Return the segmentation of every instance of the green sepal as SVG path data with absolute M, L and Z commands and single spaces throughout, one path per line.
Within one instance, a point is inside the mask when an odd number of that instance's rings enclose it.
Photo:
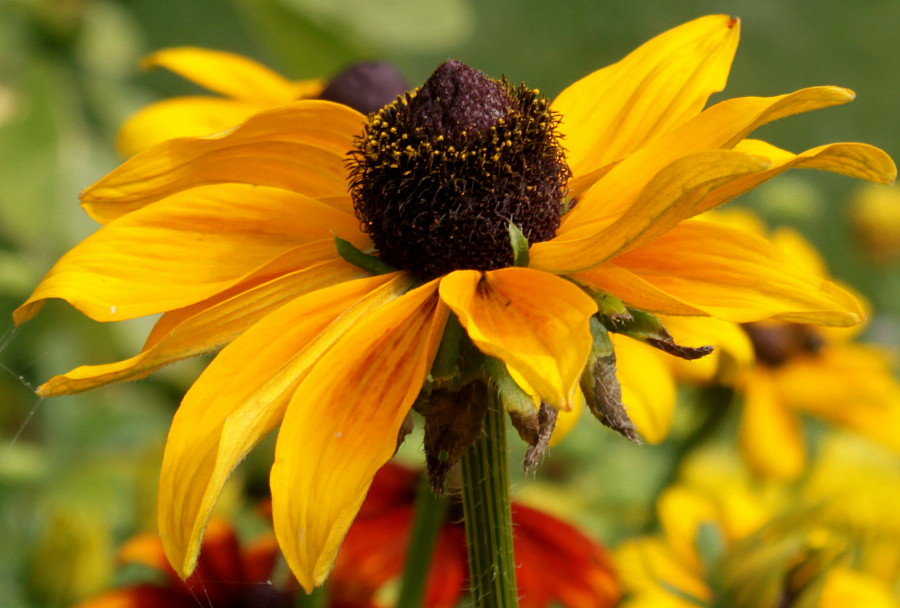
M 519 267 L 527 267 L 529 264 L 529 243 L 524 234 L 515 223 L 510 222 L 508 228 L 513 254 L 513 265 Z
M 464 331 L 455 313 L 449 313 L 438 351 L 432 365 L 430 376 L 434 381 L 445 382 L 460 375 L 460 345 Z
M 338 254 L 347 262 L 364 270 L 374 275 L 378 275 L 387 274 L 398 270 L 376 256 L 364 253 L 348 241 L 335 236 L 334 239 Z
M 710 354 L 713 350 L 712 346 L 689 347 L 676 344 L 673 339 L 660 320 L 650 313 L 637 309 L 627 308 L 630 320 L 621 320 L 615 321 L 605 316 L 599 316 L 600 321 L 611 332 L 623 334 L 677 357 L 689 360 L 693 360 Z
M 584 288 L 587 294 L 594 300 L 598 307 L 597 316 L 603 319 L 605 325 L 613 326 L 626 323 L 633 321 L 631 314 L 623 302 L 615 296 L 609 293 L 589 288 Z
M 539 404 L 535 403 L 534 399 L 518 386 L 509 373 L 505 365 L 501 360 L 491 357 L 485 357 L 484 367 L 486 372 L 493 380 L 502 404 L 505 411 L 525 415 L 531 415 L 537 412 Z
M 589 325 L 592 338 L 592 346 L 591 357 L 604 357 L 612 355 L 614 351 L 614 346 L 609 335 L 609 332 L 602 322 L 595 315 L 589 319 Z

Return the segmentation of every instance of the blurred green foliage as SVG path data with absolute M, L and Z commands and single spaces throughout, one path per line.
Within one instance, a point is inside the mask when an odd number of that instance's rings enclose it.
M 0 284 L 0 394 L 0 597 L 4 606 L 64 606 L 107 581 L 110 573 L 90 557 L 70 555 L 72 543 L 111 554 L 114 544 L 136 530 L 151 528 L 155 471 L 170 416 L 201 362 L 178 364 L 149 380 L 44 402 L 31 392 L 38 383 L 79 364 L 104 362 L 126 357 L 139 348 L 148 323 L 101 326 L 54 302 L 36 320 L 14 331 L 10 315 L 60 255 L 96 228 L 77 206 L 77 192 L 118 164 L 112 145 L 117 125 L 130 113 L 155 98 L 192 92 L 195 87 L 163 71 L 143 73 L 136 68 L 142 55 L 165 46 L 194 45 L 245 53 L 294 78 L 326 76 L 352 61 L 374 57 L 394 61 L 414 84 L 450 56 L 493 75 L 526 82 L 552 96 L 578 77 L 615 60 L 646 39 L 681 22 L 713 11 L 740 15 L 744 30 L 727 95 L 771 95 L 817 84 L 839 84 L 858 91 L 855 104 L 765 127 L 763 137 L 795 151 L 830 141 L 852 140 L 869 142 L 900 158 L 900 122 L 896 118 L 900 76 L 900 2 L 889 0 L 771 2 L 695 0 L 626 2 L 619 0 L 428 0 L 178 0 L 0 0 Z M 635 448 L 593 424 L 585 424 L 544 463 L 546 477 L 568 482 L 569 494 L 554 490 L 553 501 L 566 501 L 563 510 L 609 540 L 640 529 L 652 515 L 647 499 L 663 471 L 667 446 Z M 845 220 L 845 206 L 854 182 L 828 175 L 791 174 L 761 188 L 744 200 L 775 223 L 793 223 L 823 250 L 836 276 L 861 289 L 877 306 L 877 339 L 900 344 L 900 272 L 870 264 L 852 241 Z M 245 467 L 251 486 L 264 484 L 269 458 L 262 449 Z M 419 443 L 410 441 L 405 452 L 417 453 Z

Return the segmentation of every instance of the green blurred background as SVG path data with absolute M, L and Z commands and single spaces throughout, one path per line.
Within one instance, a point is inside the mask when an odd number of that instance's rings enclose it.
M 900 3 L 896 0 L 799 0 L 795 1 L 625 0 L 431 0 L 0 0 L 0 314 L 0 445 L 0 603 L 4 606 L 65 606 L 109 577 L 114 544 L 137 530 L 151 528 L 155 475 L 168 422 L 181 395 L 203 362 L 177 364 L 141 383 L 113 386 L 87 395 L 40 401 L 31 390 L 44 379 L 83 363 L 99 363 L 131 356 L 140 346 L 149 322 L 97 325 L 60 303 L 50 303 L 37 319 L 14 331 L 9 316 L 59 256 L 96 228 L 77 206 L 77 193 L 119 163 L 112 144 L 118 124 L 133 111 L 160 97 L 197 92 L 193 86 L 164 71 L 141 73 L 136 66 L 143 55 L 166 46 L 193 45 L 246 53 L 294 79 L 328 76 L 354 60 L 377 58 L 395 62 L 413 84 L 422 81 L 439 62 L 452 56 L 496 77 L 525 82 L 553 96 L 573 80 L 615 60 L 645 40 L 673 26 L 703 14 L 725 12 L 742 17 L 742 40 L 726 95 L 775 95 L 811 85 L 838 84 L 857 91 L 855 103 L 765 127 L 760 136 L 795 152 L 831 141 L 866 141 L 900 158 L 900 123 L 895 116 L 900 95 Z M 823 250 L 835 276 L 857 287 L 873 302 L 877 312 L 868 337 L 896 346 L 900 341 L 900 277 L 897 264 L 875 264 L 863 254 L 848 228 L 847 207 L 857 183 L 837 176 L 795 172 L 765 185 L 741 201 L 762 213 L 771 223 L 795 225 Z M 646 492 L 667 446 L 633 449 L 594 425 L 583 425 L 549 468 L 583 460 L 579 503 L 594 501 L 603 507 L 574 517 L 611 540 L 646 515 Z M 251 486 L 264 478 L 268 457 L 263 449 L 244 469 Z

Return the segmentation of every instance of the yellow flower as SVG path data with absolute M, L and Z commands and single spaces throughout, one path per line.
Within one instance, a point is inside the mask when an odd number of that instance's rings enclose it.
M 173 360 L 223 348 L 183 399 L 169 433 L 160 482 L 160 530 L 169 560 L 182 576 L 192 572 L 206 521 L 228 474 L 263 437 L 280 424 L 271 481 L 275 530 L 289 565 L 307 590 L 322 582 L 376 472 L 393 455 L 401 427 L 420 391 L 430 370 L 451 312 L 480 352 L 501 361 L 518 384 L 550 409 L 566 410 L 583 399 L 578 384 L 593 345 L 590 327 L 598 290 L 608 291 L 629 305 L 653 312 L 752 321 L 770 317 L 838 325 L 855 324 L 863 315 L 852 295 L 820 278 L 808 278 L 763 238 L 691 218 L 792 167 L 818 168 L 882 182 L 893 180 L 897 169 L 883 152 L 865 144 L 833 143 L 795 155 L 746 137 L 754 128 L 783 117 L 852 100 L 851 91 L 821 86 L 771 98 L 737 98 L 703 109 L 709 96 L 723 88 L 737 43 L 739 23 L 726 16 L 709 16 L 688 23 L 656 37 L 619 62 L 572 84 L 549 105 L 535 92 L 494 81 L 457 62 L 447 62 L 419 89 L 368 119 L 343 105 L 317 100 L 298 101 L 254 115 L 233 130 L 212 136 L 171 140 L 137 155 L 82 193 L 83 206 L 103 227 L 63 257 L 14 316 L 18 324 L 30 318 L 47 298 L 62 298 L 96 321 L 115 321 L 163 312 L 140 354 L 122 362 L 78 368 L 41 386 L 44 396 L 84 391 L 107 383 L 141 378 Z M 509 237 L 517 232 L 533 243 L 513 256 Z M 564 205 L 565 175 L 572 172 Z
M 776 605 L 832 607 L 843 606 L 898 606 L 889 585 L 896 580 L 898 564 L 895 518 L 888 516 L 897 508 L 896 457 L 863 449 L 847 450 L 846 442 L 829 441 L 824 459 L 816 463 L 816 476 L 798 491 L 790 486 L 755 481 L 736 459 L 717 448 L 695 454 L 681 471 L 681 481 L 667 489 L 657 502 L 661 534 L 627 539 L 614 553 L 620 577 L 630 597 L 623 605 L 628 608 L 659 606 L 683 608 L 700 605 L 751 608 Z

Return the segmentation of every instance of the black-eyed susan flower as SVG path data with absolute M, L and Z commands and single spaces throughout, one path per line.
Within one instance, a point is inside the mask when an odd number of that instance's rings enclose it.
M 322 582 L 376 472 L 392 455 L 408 414 L 424 386 L 441 391 L 458 376 L 429 373 L 446 329 L 458 321 L 471 345 L 531 398 L 518 405 L 530 419 L 548 420 L 582 401 L 581 374 L 610 379 L 611 354 L 596 314 L 602 303 L 609 324 L 653 317 L 622 305 L 673 315 L 711 315 L 742 323 L 771 317 L 844 326 L 858 322 L 863 314 L 852 295 L 826 281 L 797 272 L 765 239 L 690 217 L 726 201 L 791 167 L 817 168 L 881 182 L 894 180 L 895 166 L 881 150 L 862 144 L 840 142 L 793 154 L 747 136 L 754 128 L 786 116 L 851 101 L 853 93 L 837 87 L 815 87 L 775 97 L 730 99 L 704 109 L 709 96 L 723 88 L 736 46 L 740 24 L 727 16 L 709 16 L 663 33 L 617 63 L 574 83 L 549 104 L 538 92 L 496 81 L 458 62 L 446 62 L 419 88 L 367 118 L 346 106 L 319 100 L 298 101 L 253 115 L 241 125 L 219 135 L 170 140 L 135 156 L 82 193 L 83 206 L 103 227 L 63 257 L 14 316 L 23 323 L 49 298 L 62 298 L 98 322 L 163 313 L 140 354 L 126 361 L 76 369 L 41 386 L 41 395 L 70 393 L 145 376 L 171 361 L 223 348 L 185 397 L 171 427 L 160 482 L 160 529 L 169 559 L 182 576 L 193 571 L 206 521 L 227 476 L 264 435 L 281 424 L 271 479 L 275 530 L 292 571 L 307 590 Z M 613 427 L 617 404 L 596 383 L 589 385 L 588 404 Z M 643 337 L 674 351 L 659 329 Z M 531 441 L 543 441 L 547 428 L 540 422 Z
M 851 457 L 849 466 L 845 454 L 816 464 L 821 477 L 805 488 L 760 482 L 729 452 L 714 448 L 694 455 L 681 470 L 681 480 L 661 494 L 657 505 L 662 533 L 628 539 L 616 549 L 615 560 L 627 598 L 622 605 L 627 608 L 689 608 L 693 606 L 726 606 L 738 608 L 762 606 L 810 607 L 864 606 L 893 607 L 898 605 L 890 584 L 896 580 L 896 531 L 893 519 L 874 516 L 886 513 L 896 504 L 896 493 L 881 474 L 896 477 L 896 458 L 876 463 L 876 481 L 867 479 L 870 469 Z M 844 502 L 866 506 L 858 511 Z M 852 468 L 852 480 L 845 474 Z M 887 542 L 876 542 L 882 536 Z
M 620 597 L 619 586 L 609 558 L 603 548 L 570 524 L 525 505 L 513 503 L 512 507 L 516 552 L 519 605 L 523 608 L 545 608 L 554 604 L 570 608 L 603 608 L 616 605 Z M 379 605 L 377 601 L 385 588 L 401 574 L 407 554 L 408 541 L 413 523 L 414 503 L 419 472 L 390 463 L 378 472 L 367 497 L 342 546 L 329 585 L 329 599 L 341 607 Z M 451 507 L 438 535 L 428 574 L 427 588 L 423 605 L 432 608 L 454 608 L 469 588 L 465 532 L 460 518 L 459 505 Z
M 717 383 L 733 386 L 742 398 L 740 436 L 741 451 L 758 474 L 785 479 L 797 478 L 806 468 L 808 449 L 803 419 L 809 417 L 858 432 L 900 453 L 900 386 L 893 373 L 894 358 L 888 349 L 854 340 L 862 325 L 851 328 L 823 328 L 772 320 L 736 325 L 710 319 L 690 318 L 665 320 L 677 339 L 692 342 L 716 339 L 723 361 L 669 361 L 679 378 L 688 382 Z M 827 268 L 819 253 L 796 231 L 783 227 L 771 232 L 769 239 L 790 257 L 791 263 L 814 276 L 827 276 Z M 715 221 L 760 234 L 768 232 L 759 219 L 745 210 L 716 213 Z

